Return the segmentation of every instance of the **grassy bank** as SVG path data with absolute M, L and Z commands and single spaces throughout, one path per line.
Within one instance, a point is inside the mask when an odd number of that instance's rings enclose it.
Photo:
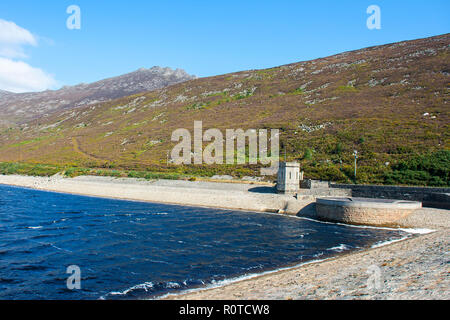
M 189 177 L 173 173 L 138 171 L 119 170 L 94 168 L 74 167 L 67 167 L 54 165 L 42 164 L 18 163 L 0 163 L 0 174 L 10 175 L 15 174 L 19 175 L 42 176 L 42 177 L 55 175 L 55 174 L 60 173 L 67 177 L 74 177 L 84 175 L 104 176 L 117 177 L 117 178 L 124 177 L 141 178 L 149 180 L 158 179 L 165 179 L 176 180 L 185 178 L 189 178 Z
M 354 177 L 354 167 L 336 162 L 324 162 L 316 161 L 313 156 L 307 154 L 301 159 L 292 159 L 300 162 L 306 178 L 346 183 L 378 184 L 383 185 L 408 185 L 438 187 L 450 187 L 450 151 L 440 151 L 435 153 L 411 156 L 394 164 L 375 166 L 359 166 L 356 181 Z M 146 167 L 139 166 L 109 165 L 102 167 L 65 166 L 50 164 L 14 163 L 0 162 L 0 174 L 13 174 L 39 176 L 51 176 L 57 173 L 61 173 L 68 177 L 73 177 L 83 175 L 141 178 L 149 180 L 156 179 L 185 179 L 206 178 L 221 174 L 230 175 L 237 178 L 259 175 L 259 166 L 234 166 L 226 165 L 222 166 L 216 165 L 208 166 L 204 165 L 196 166 L 172 166 L 150 165 Z M 274 180 L 276 177 L 268 177 L 268 180 Z

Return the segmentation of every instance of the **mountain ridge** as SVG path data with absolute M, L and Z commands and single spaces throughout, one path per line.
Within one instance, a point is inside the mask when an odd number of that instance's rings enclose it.
M 48 90 L 40 92 L 12 93 L 4 91 L 0 92 L 0 114 L 5 122 L 7 121 L 9 124 L 22 123 L 45 116 L 64 109 L 78 108 L 87 105 L 107 101 L 137 93 L 150 91 L 164 87 L 173 84 L 193 79 L 196 77 L 188 74 L 184 70 L 178 69 L 164 68 L 157 66 L 148 69 L 142 68 L 135 71 L 118 76 L 108 78 L 87 84 L 83 83 L 72 86 L 65 86 L 57 90 Z M 7 100 L 2 98 L 8 96 Z

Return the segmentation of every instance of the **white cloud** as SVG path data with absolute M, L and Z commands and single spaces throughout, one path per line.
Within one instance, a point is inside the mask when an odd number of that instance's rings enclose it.
M 23 46 L 38 46 L 38 39 L 29 31 L 17 25 L 13 22 L 0 19 L 0 89 L 15 92 L 42 91 L 56 86 L 56 82 L 53 77 L 42 70 L 31 66 L 27 63 L 12 59 L 24 59 L 28 57 L 24 50 Z
M 52 76 L 46 73 L 42 70 L 38 68 L 35 68 L 24 62 L 20 61 L 14 61 L 10 59 L 0 57 L 0 89 L 17 93 L 21 92 L 40 91 L 55 87 L 57 83 Z
M 36 38 L 27 30 L 18 26 L 13 22 L 0 19 L 0 43 L 19 44 L 26 44 L 36 46 L 37 42 Z
M 12 45 L 5 46 L 0 43 L 0 55 L 1 57 L 14 58 L 19 58 L 21 59 L 28 58 L 28 56 L 20 46 Z

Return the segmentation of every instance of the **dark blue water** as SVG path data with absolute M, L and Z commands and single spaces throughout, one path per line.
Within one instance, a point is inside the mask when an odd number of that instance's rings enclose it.
M 77 196 L 31 190 L 0 185 L 0 299 L 136 299 L 153 297 L 166 293 L 204 286 L 226 279 L 261 272 L 312 260 L 326 258 L 339 253 L 369 247 L 376 243 L 404 237 L 404 232 L 380 229 L 358 228 L 276 215 L 136 202 Z M 77 265 L 81 270 L 81 290 L 69 290 L 66 285 L 67 269 L 71 265 Z

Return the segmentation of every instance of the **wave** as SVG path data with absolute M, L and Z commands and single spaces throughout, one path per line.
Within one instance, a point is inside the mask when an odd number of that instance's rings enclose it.
M 53 234 L 38 234 L 40 235 L 36 235 L 30 238 L 31 239 L 42 239 L 52 237 L 57 237 L 61 235 Z
M 49 268 L 45 266 L 33 265 L 23 265 L 23 266 L 12 268 L 10 269 L 14 270 L 29 271 L 41 271 L 46 270 Z
M 12 284 L 19 283 L 21 282 L 15 279 L 4 278 L 0 278 L 0 283 L 8 284 Z
M 407 236 L 399 239 L 398 239 L 383 241 L 378 242 L 371 246 L 371 248 L 377 248 L 394 243 L 402 241 L 410 237 Z
M 105 230 L 108 232 L 112 234 L 118 235 L 121 236 L 127 236 L 131 237 L 136 238 L 137 236 L 133 234 L 122 232 L 117 232 L 110 230 Z
M 342 252 L 348 250 L 350 250 L 350 247 L 344 244 L 339 244 L 341 245 L 333 247 L 326 249 L 331 251 Z
M 68 253 L 73 253 L 72 251 L 65 249 L 61 248 L 57 246 L 53 243 L 49 243 L 41 242 L 36 240 L 30 239 L 26 239 L 28 240 L 35 243 L 39 244 L 39 246 L 32 249 L 36 250 L 40 248 L 39 247 L 45 248 L 47 247 L 51 247 L 60 251 L 62 251 Z
M 115 296 L 119 295 L 122 296 L 127 295 L 132 292 L 138 290 L 143 290 L 146 292 L 154 288 L 154 284 L 151 282 L 145 282 L 145 283 L 133 286 L 121 292 L 114 291 L 112 292 L 107 293 L 106 296 L 110 295 Z
M 436 230 L 424 228 L 400 228 L 396 230 L 399 230 L 413 234 L 427 234 L 435 232 Z

